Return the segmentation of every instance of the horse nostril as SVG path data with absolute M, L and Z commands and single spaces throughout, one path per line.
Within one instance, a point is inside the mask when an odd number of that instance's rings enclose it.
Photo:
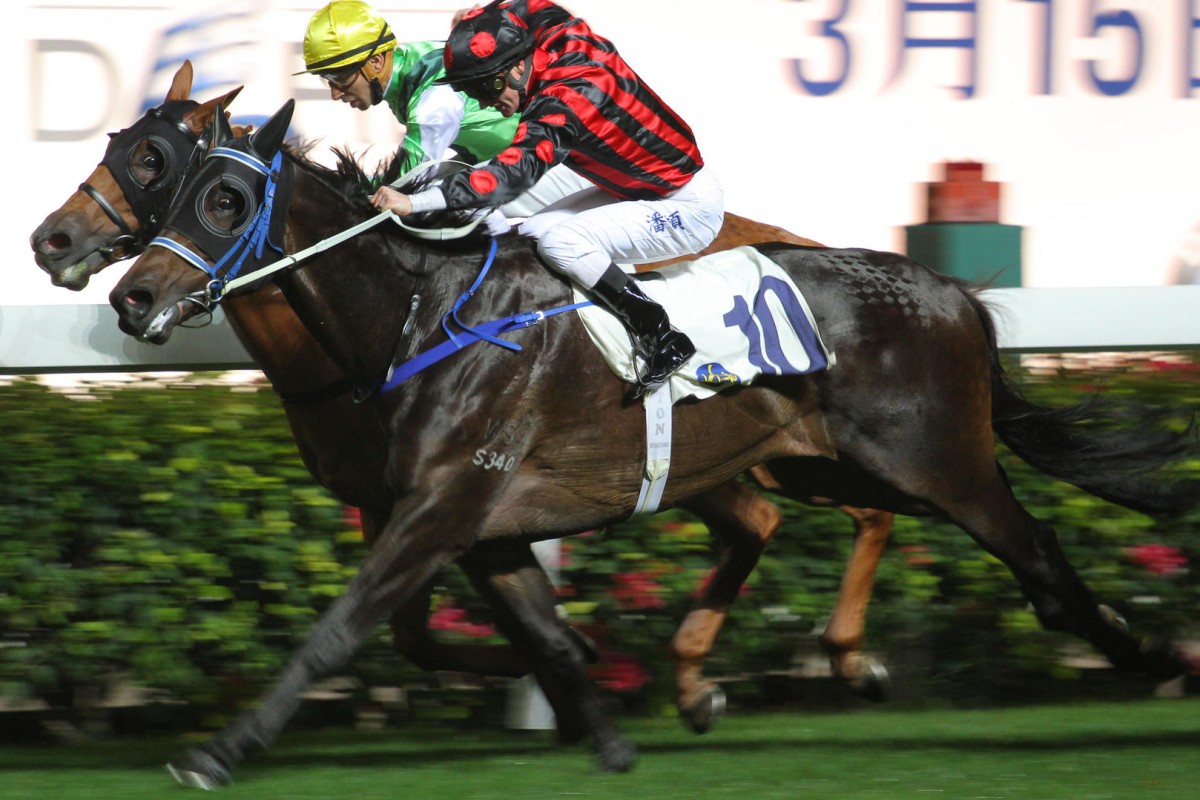
M 34 239 L 33 244 L 33 248 L 36 253 L 48 256 L 64 250 L 69 249 L 72 245 L 72 240 L 69 234 L 61 232 L 54 232 Z
M 144 290 L 133 290 L 127 294 L 125 299 L 126 303 L 132 307 L 147 307 L 153 304 L 153 296 L 148 292 Z
M 114 305 L 121 316 L 134 319 L 144 317 L 153 306 L 154 298 L 152 293 L 143 289 L 131 289 L 118 296 Z
M 62 232 L 56 232 L 44 238 L 43 242 L 46 246 L 55 250 L 60 250 L 69 248 L 72 244 L 72 239 L 70 235 Z

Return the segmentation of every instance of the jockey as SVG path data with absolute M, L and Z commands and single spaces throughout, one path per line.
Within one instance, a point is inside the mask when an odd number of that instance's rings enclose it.
M 446 209 L 499 207 L 519 197 L 554 166 L 565 164 L 592 183 L 588 188 L 530 216 L 518 230 L 537 239 L 542 258 L 591 292 L 623 322 L 634 340 L 636 354 L 644 360 L 632 398 L 661 384 L 696 352 L 688 336 L 672 328 L 664 308 L 649 299 L 617 263 L 642 263 L 668 259 L 702 250 L 717 236 L 723 220 L 723 194 L 714 176 L 705 168 L 690 127 L 639 78 L 607 40 L 595 34 L 585 22 L 548 0 L 496 0 L 487 6 L 467 11 L 449 36 L 444 53 L 447 84 L 510 118 L 520 112 L 522 120 L 512 144 L 486 163 L 448 177 L 441 185 L 408 196 L 382 186 L 372 199 L 378 209 L 388 208 L 400 215 Z
M 306 69 L 296 74 L 315 73 L 329 87 L 331 99 L 342 101 L 363 112 L 384 101 L 405 128 L 403 174 L 424 161 L 444 158 L 452 149 L 471 164 L 491 157 L 509 147 L 520 120 L 507 118 L 437 80 L 444 77 L 441 42 L 398 43 L 389 25 L 371 6 L 361 0 L 333 0 L 311 17 L 302 43 Z

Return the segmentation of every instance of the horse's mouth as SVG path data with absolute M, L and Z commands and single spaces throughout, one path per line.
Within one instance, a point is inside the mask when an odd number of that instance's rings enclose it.
M 57 263 L 51 263 L 41 254 L 35 254 L 35 261 L 42 270 L 48 274 L 54 286 L 75 291 L 79 291 L 86 288 L 92 276 L 105 266 L 107 262 L 103 255 L 96 250 L 74 263 L 64 267 Z
M 174 328 L 184 321 L 185 317 L 183 313 L 182 304 L 177 303 L 163 309 L 154 317 L 140 334 L 139 338 L 156 345 L 165 344 L 169 339 Z
M 87 287 L 91 276 L 95 274 L 104 263 L 102 258 L 97 257 L 95 261 L 90 263 L 91 255 L 87 259 L 77 262 L 67 269 L 50 273 L 52 284 L 58 287 L 66 288 L 73 291 L 79 291 Z

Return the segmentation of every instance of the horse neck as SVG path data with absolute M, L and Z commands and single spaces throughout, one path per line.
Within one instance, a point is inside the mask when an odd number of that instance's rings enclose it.
M 488 250 L 487 244 L 462 248 L 428 244 L 397 233 L 389 221 L 341 243 L 275 280 L 297 315 L 343 374 L 361 385 L 380 379 L 386 372 L 401 345 L 401 354 L 410 355 L 425 349 L 427 339 L 442 337 L 441 320 L 477 277 Z M 502 245 L 491 272 L 495 277 L 485 282 L 471 301 L 465 317 L 480 322 L 523 311 L 544 310 L 570 301 L 567 285 L 535 261 L 529 241 L 512 239 Z M 292 253 L 348 229 L 362 220 L 339 194 L 301 165 L 296 163 L 293 189 L 287 217 L 286 250 Z M 403 344 L 400 339 L 411 302 L 418 293 L 421 300 Z
M 225 313 L 242 344 L 279 394 L 286 397 L 305 393 L 338 382 L 342 377 L 342 372 L 327 355 L 289 304 L 278 287 L 269 285 L 251 293 L 230 298 L 224 305 Z
M 419 281 L 410 270 L 421 262 L 421 246 L 373 229 L 351 238 L 314 257 L 275 279 L 292 309 L 333 364 L 354 381 L 365 383 L 381 377 L 386 371 L 400 337 L 410 299 Z M 296 164 L 291 201 L 288 207 L 285 248 L 289 252 L 296 252 L 342 231 L 361 221 L 341 195 L 311 174 L 302 164 Z

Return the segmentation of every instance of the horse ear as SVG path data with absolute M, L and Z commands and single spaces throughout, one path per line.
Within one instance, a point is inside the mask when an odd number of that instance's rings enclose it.
M 194 132 L 199 133 L 209 126 L 212 122 L 216 108 L 226 108 L 238 95 L 244 87 L 240 86 L 225 95 L 205 102 L 184 115 L 184 119 Z M 227 118 L 229 112 L 223 112 Z
M 268 159 L 274 156 L 279 150 L 287 133 L 293 112 L 295 103 L 294 99 L 288 99 L 281 108 L 256 131 L 250 135 L 250 144 L 253 150 L 261 157 Z
M 219 146 L 224 144 L 234 137 L 226 114 L 222 106 L 218 101 L 214 108 L 212 118 L 213 129 L 212 142 L 213 147 Z
M 193 78 L 193 68 L 190 60 L 185 60 L 177 71 L 174 76 L 166 97 L 166 101 L 185 100 L 189 99 Z
M 244 89 L 244 85 L 235 88 L 216 100 L 222 107 L 227 108 L 240 93 Z

